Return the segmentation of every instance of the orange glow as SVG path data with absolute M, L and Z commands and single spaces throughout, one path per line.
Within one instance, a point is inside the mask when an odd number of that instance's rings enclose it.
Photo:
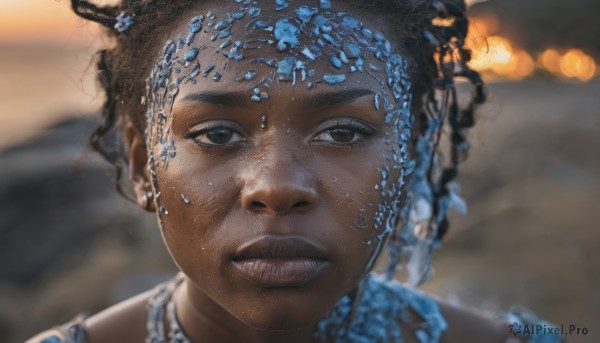
M 593 58 L 582 51 L 577 49 L 571 49 L 562 56 L 560 60 L 560 70 L 563 75 L 570 78 L 576 78 L 584 82 L 591 80 L 595 76 L 596 70 L 596 64 Z
M 530 54 L 512 44 L 507 38 L 491 34 L 497 30 L 499 23 L 497 17 L 491 15 L 484 17 L 470 18 L 469 34 L 465 41 L 465 46 L 472 50 L 472 59 L 468 65 L 473 69 L 480 72 L 484 72 L 505 78 L 519 80 L 531 75 L 536 70 L 536 63 Z M 571 49 L 562 54 L 554 49 L 547 49 L 537 57 L 537 67 L 548 71 L 557 76 L 565 78 L 575 78 L 585 82 L 595 77 L 597 70 L 596 61 L 586 53 L 578 49 Z
M 468 65 L 476 71 L 485 72 L 490 72 L 497 75 L 511 79 L 522 79 L 532 74 L 535 69 L 535 63 L 531 56 L 526 52 L 513 46 L 513 44 L 506 38 L 496 35 L 492 35 L 499 29 L 499 19 L 494 15 L 490 14 L 485 16 L 470 19 L 469 33 L 466 42 L 466 47 L 472 50 L 472 60 Z
M 561 54 L 557 50 L 553 49 L 548 49 L 540 55 L 540 60 L 543 67 L 550 72 L 554 74 L 560 74 L 560 66 Z
M 485 37 L 490 36 L 496 34 L 498 30 L 500 25 L 498 17 L 491 14 L 480 17 L 470 18 L 469 35 L 473 36 L 477 35 Z
M 443 18 L 437 17 L 432 20 L 432 24 L 438 26 L 448 27 L 452 26 L 455 22 L 455 19 L 453 18 Z
M 65 42 L 84 41 L 91 41 L 98 33 L 98 26 L 94 24 L 86 24 L 70 11 L 69 1 L 35 0 L 0 0 L 0 42 L 19 42 L 32 41 L 36 42 L 59 41 Z
M 497 36 L 492 36 L 485 39 L 485 45 L 473 46 L 469 46 L 473 52 L 473 59 L 469 64 L 472 69 L 479 71 L 489 71 L 501 76 L 513 79 L 522 79 L 532 74 L 535 68 L 535 64 L 531 56 L 525 51 L 514 48 L 509 40 L 505 38 Z

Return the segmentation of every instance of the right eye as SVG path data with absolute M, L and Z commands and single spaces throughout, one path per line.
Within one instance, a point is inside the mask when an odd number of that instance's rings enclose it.
M 228 127 L 223 126 L 221 124 L 202 128 L 190 131 L 186 134 L 186 138 L 191 139 L 198 145 L 203 146 L 214 146 L 234 144 L 240 142 L 245 141 L 244 137 L 236 131 Z

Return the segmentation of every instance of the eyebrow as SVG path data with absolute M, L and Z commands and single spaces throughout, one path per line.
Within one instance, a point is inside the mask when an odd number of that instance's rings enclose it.
M 207 91 L 205 92 L 194 93 L 188 95 L 183 98 L 184 101 L 194 101 L 207 103 L 220 106 L 231 107 L 242 107 L 247 105 L 250 100 L 247 94 L 238 92 L 221 92 Z
M 312 94 L 308 97 L 302 102 L 302 106 L 309 108 L 321 108 L 334 107 L 343 105 L 351 103 L 364 96 L 369 95 L 375 93 L 371 90 L 367 89 L 348 89 L 346 90 L 336 91 L 316 94 Z
M 305 99 L 301 101 L 301 106 L 305 108 L 312 108 L 310 109 L 333 107 L 339 106 L 351 103 L 359 98 L 375 93 L 371 90 L 367 89 L 349 89 L 345 90 L 315 94 L 312 94 Z M 247 93 L 239 92 L 221 92 L 207 91 L 190 94 L 183 98 L 184 101 L 193 101 L 202 102 L 215 105 L 229 107 L 243 107 L 248 105 L 251 101 Z

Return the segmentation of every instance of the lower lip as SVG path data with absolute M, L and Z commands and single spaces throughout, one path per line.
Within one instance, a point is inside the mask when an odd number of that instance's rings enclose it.
M 303 258 L 281 258 L 279 259 L 247 259 L 234 262 L 235 267 L 250 281 L 255 284 L 262 287 L 288 287 L 299 286 L 307 283 L 316 277 L 321 271 L 326 264 L 326 261 Z

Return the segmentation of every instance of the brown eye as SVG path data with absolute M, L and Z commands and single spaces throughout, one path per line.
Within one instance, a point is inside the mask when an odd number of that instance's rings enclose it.
M 207 139 L 211 142 L 215 144 L 224 144 L 229 143 L 231 139 L 234 135 L 236 133 L 232 130 L 227 128 L 215 128 L 217 129 L 212 129 L 205 133 Z
M 196 144 L 201 145 L 208 146 L 225 145 L 240 142 L 245 140 L 244 137 L 234 130 L 233 129 L 221 126 L 202 128 L 197 130 L 190 132 L 186 134 L 186 138 L 192 139 Z
M 374 134 L 375 130 L 369 126 L 362 123 L 356 120 L 337 120 L 335 124 L 319 133 L 314 140 L 319 141 L 335 143 L 339 144 L 352 143 L 369 138 Z
M 329 130 L 326 132 L 333 141 L 341 143 L 347 143 L 353 141 L 356 135 L 356 132 L 350 129 L 346 128 L 337 128 Z

